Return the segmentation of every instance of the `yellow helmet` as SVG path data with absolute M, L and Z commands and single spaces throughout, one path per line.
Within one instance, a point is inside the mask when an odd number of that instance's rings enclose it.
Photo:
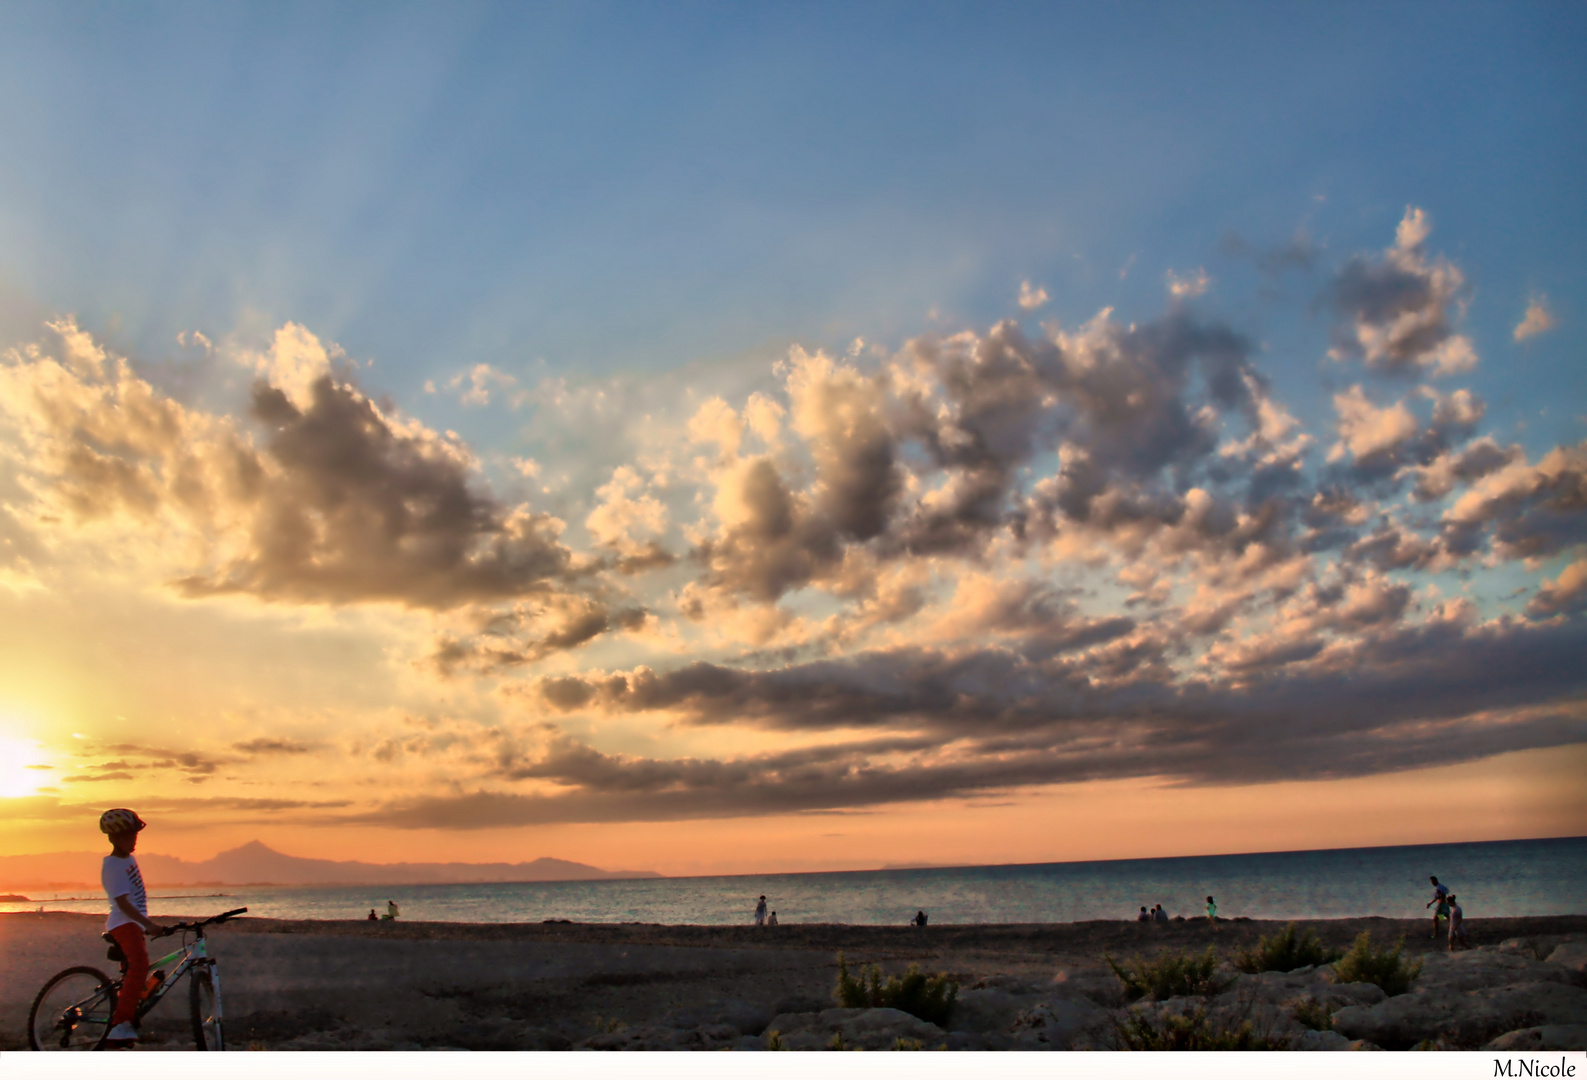
M 111 834 L 140 831 L 147 825 L 134 811 L 124 808 L 114 808 L 104 812 L 99 819 L 99 827 L 104 834 Z

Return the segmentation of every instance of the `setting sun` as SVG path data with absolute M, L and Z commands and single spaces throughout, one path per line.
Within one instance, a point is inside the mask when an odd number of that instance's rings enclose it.
M 49 773 L 42 747 L 38 743 L 0 736 L 0 798 L 18 798 L 36 795 L 40 787 L 47 783 Z

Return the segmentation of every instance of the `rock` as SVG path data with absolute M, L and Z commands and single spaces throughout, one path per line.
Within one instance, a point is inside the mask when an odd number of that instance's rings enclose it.
M 1117 977 L 1105 968 L 1072 968 L 1058 970 L 1048 990 L 1056 989 L 1066 995 L 1080 995 L 1103 1007 L 1118 1007 L 1125 1003 L 1124 991 Z
M 710 1001 L 672 1013 L 661 1022 L 664 1026 L 679 1028 L 694 1028 L 710 1024 L 729 1024 L 741 1035 L 760 1036 L 775 1014 L 772 1011 L 743 1000 Z
M 725 1024 L 712 1024 L 694 1028 L 677 1028 L 660 1025 L 644 1025 L 597 1034 L 577 1045 L 579 1049 L 613 1051 L 646 1051 L 713 1050 L 737 1045 L 742 1038 L 737 1029 Z
M 1575 975 L 1578 983 L 1587 978 L 1587 942 L 1567 942 L 1553 949 L 1547 956 L 1546 963 L 1560 966 Z
M 1305 1051 L 1347 1051 L 1354 1048 L 1350 1040 L 1337 1032 L 1307 1030 L 1296 1039 L 1295 1049 Z
M 1508 1032 L 1490 1041 L 1484 1049 L 1514 1051 L 1587 1050 L 1587 1025 L 1576 1024 L 1572 1025 L 1549 1025 L 1525 1028 Z
M 1110 1015 L 1085 998 L 1055 996 L 1021 1012 L 1006 1029 L 1019 1046 L 1034 1048 L 1039 1044 L 1053 1048 L 1069 1048 L 1078 1036 L 1105 1026 Z
M 832 1008 L 816 1013 L 808 1012 L 779 1014 L 767 1026 L 767 1038 L 775 1031 L 784 1047 L 791 1049 L 827 1049 L 836 1035 L 841 1035 L 844 1048 L 871 1050 L 891 1050 L 899 1039 L 918 1041 L 926 1048 L 934 1048 L 946 1043 L 946 1034 L 941 1028 L 901 1011 L 887 1008 L 859 1009 Z
M 1425 989 L 1391 998 L 1377 1005 L 1344 1008 L 1333 1015 L 1333 1028 L 1348 1037 L 1366 1039 L 1390 1049 L 1406 1049 L 1431 1039 L 1444 1038 L 1450 1047 L 1477 1048 L 1500 1034 L 1525 1027 L 1587 1023 L 1587 990 L 1555 981 L 1486 988 L 1464 992 Z
M 1526 983 L 1571 981 L 1569 970 L 1562 965 L 1549 964 L 1520 953 L 1478 949 L 1465 952 L 1429 954 L 1425 959 L 1421 974 L 1413 984 L 1413 991 L 1446 993 Z
M 964 990 L 959 993 L 951 1018 L 950 1030 L 969 1032 L 984 1032 L 1004 1030 L 1014 1023 L 1023 1011 L 1033 1006 L 1040 1000 L 1038 996 L 1026 993 L 1016 995 L 1000 988 L 988 988 Z
M 783 998 L 772 1006 L 771 1013 L 773 1017 L 782 1014 L 817 1013 L 832 1006 L 832 999 L 823 999 L 805 995 L 794 995 Z

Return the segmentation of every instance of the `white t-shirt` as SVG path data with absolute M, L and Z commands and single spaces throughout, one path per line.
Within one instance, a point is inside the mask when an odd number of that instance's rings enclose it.
M 135 921 L 124 913 L 116 902 L 116 897 L 127 895 L 133 907 L 141 914 L 147 915 L 147 899 L 145 886 L 135 856 L 120 857 L 109 855 L 104 857 L 102 868 L 102 885 L 110 901 L 110 911 L 106 926 L 107 931 Z

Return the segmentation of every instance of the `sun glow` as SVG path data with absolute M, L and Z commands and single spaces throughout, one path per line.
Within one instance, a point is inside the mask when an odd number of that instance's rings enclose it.
M 39 787 L 48 783 L 49 771 L 38 767 L 46 765 L 46 757 L 40 744 L 29 741 L 0 737 L 0 798 L 15 798 L 36 795 Z

